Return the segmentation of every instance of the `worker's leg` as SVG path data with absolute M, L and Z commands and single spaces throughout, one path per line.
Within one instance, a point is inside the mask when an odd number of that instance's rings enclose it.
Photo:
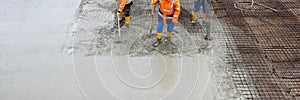
M 163 18 L 162 16 L 158 15 L 158 19 L 157 30 L 157 39 L 161 39 L 164 25 Z
M 201 4 L 200 0 L 194 0 L 194 6 L 193 10 L 194 12 L 198 12 L 200 10 L 200 6 Z
M 207 5 L 208 5 L 206 0 L 202 0 L 201 3 L 203 14 L 203 19 L 202 20 L 204 25 L 206 23 L 207 17 Z
M 132 0 L 130 3 L 126 4 L 124 8 L 125 16 L 125 24 L 129 24 L 130 22 L 130 10 L 133 3 Z
M 166 37 L 165 41 L 171 41 L 171 40 L 173 33 L 172 32 L 174 31 L 175 23 L 172 22 L 172 19 L 168 19 L 167 22 L 167 39 Z
M 156 47 L 161 43 L 162 34 L 164 25 L 163 18 L 162 16 L 158 15 L 158 21 L 157 28 L 157 32 L 156 36 L 157 40 L 154 44 L 153 42 L 153 46 Z
M 168 23 L 167 25 L 167 29 L 168 35 L 167 33 L 168 37 L 172 37 L 172 33 L 174 30 L 175 25 L 172 21 L 171 23 Z
M 206 12 L 205 10 L 206 16 L 206 21 L 209 22 L 212 16 L 210 6 L 211 8 L 211 2 L 212 1 L 208 0 L 206 2 L 206 10 L 205 8 Z
M 200 0 L 194 0 L 194 7 L 192 13 L 192 22 L 195 22 L 197 19 L 197 12 L 199 11 L 201 3 L 200 4 Z

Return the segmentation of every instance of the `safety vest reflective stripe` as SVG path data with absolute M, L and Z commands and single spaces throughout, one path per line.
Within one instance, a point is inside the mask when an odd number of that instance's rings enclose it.
M 173 9 L 170 10 L 162 9 L 164 12 L 173 12 Z
M 127 3 L 125 4 L 128 4 L 133 0 L 127 0 Z
M 165 19 L 172 19 L 172 17 L 165 16 L 160 13 L 159 11 L 158 13 L 159 15 Z

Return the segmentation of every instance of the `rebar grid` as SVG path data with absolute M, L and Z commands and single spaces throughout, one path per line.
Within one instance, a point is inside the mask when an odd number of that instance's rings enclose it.
M 239 89 L 246 99 L 262 99 L 271 100 L 276 99 L 283 100 L 281 99 L 296 100 L 300 95 L 300 22 L 300 17 L 299 13 L 300 7 L 300 1 L 294 0 L 255 0 L 255 1 L 276 9 L 280 12 L 276 13 L 263 7 L 255 5 L 252 9 L 243 11 L 235 9 L 233 5 L 234 0 L 218 0 L 218 2 L 213 4 L 213 9 L 216 15 L 216 17 L 224 23 L 223 27 L 223 31 L 226 36 L 227 37 L 220 41 L 226 41 L 226 46 L 229 50 L 227 52 L 227 63 L 234 67 L 228 70 L 234 73 L 233 78 L 235 82 L 235 86 Z

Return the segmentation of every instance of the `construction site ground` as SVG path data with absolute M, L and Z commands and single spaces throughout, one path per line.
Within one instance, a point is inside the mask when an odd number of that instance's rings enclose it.
M 234 7 L 235 0 L 219 0 L 211 4 L 211 12 L 208 16 L 208 23 L 205 24 L 201 21 L 203 17 L 203 11 L 198 12 L 198 20 L 195 24 L 191 23 L 193 4 L 195 0 L 181 0 L 181 12 L 179 23 L 175 23 L 175 30 L 171 41 L 167 41 L 157 47 L 151 46 L 156 40 L 157 11 L 153 17 L 153 30 L 150 34 L 151 18 L 151 7 L 149 0 L 134 0 L 131 12 L 131 22 L 127 28 L 122 21 L 119 35 L 115 13 L 118 6 L 115 0 L 53 0 L 49 1 L 29 0 L 5 0 L 0 2 L 1 7 L 0 14 L 0 50 L 0 100 L 18 100 L 22 99 L 43 100 L 69 99 L 74 100 L 104 100 L 225 100 L 242 100 L 246 99 L 255 100 L 300 100 L 300 0 L 254 0 L 256 2 L 249 10 L 239 10 Z M 263 4 L 277 10 L 277 13 L 259 4 Z M 211 37 L 205 40 L 208 30 Z M 167 37 L 165 29 L 163 38 Z M 252 4 L 247 2 L 246 7 Z

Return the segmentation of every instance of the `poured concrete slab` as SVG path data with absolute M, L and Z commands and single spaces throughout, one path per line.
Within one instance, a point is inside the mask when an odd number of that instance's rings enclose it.
M 18 100 L 23 99 L 44 100 L 63 99 L 80 100 L 84 99 L 99 100 L 99 99 L 112 100 L 120 99 L 125 100 L 155 100 L 159 99 L 166 100 L 181 100 L 185 99 L 196 100 L 202 99 L 203 100 L 212 99 L 216 91 L 216 84 L 211 77 L 211 58 L 209 53 L 198 52 L 198 48 L 202 46 L 202 41 L 205 45 L 209 44 L 203 40 L 194 38 L 190 35 L 180 25 L 176 25 L 177 34 L 174 36 L 175 44 L 181 45 L 181 54 L 187 51 L 191 53 L 185 55 L 177 56 L 160 55 L 160 54 L 132 56 L 123 52 L 120 44 L 113 45 L 113 41 L 109 41 L 109 36 L 104 38 L 108 40 L 99 45 L 104 47 L 95 51 L 106 50 L 106 54 L 100 55 L 98 53 L 90 55 L 85 55 L 88 50 L 82 49 L 78 52 L 72 51 L 77 48 L 71 48 L 67 49 L 70 55 L 64 52 L 64 46 L 74 43 L 76 47 L 78 39 L 87 40 L 82 42 L 93 46 L 95 41 L 90 42 L 89 40 L 95 40 L 99 31 L 99 27 L 108 26 L 108 21 L 113 21 L 111 15 L 103 15 L 110 14 L 110 9 L 90 10 L 86 9 L 92 16 L 86 15 L 80 17 L 88 17 L 92 19 L 88 20 L 81 20 L 84 24 L 77 23 L 77 16 L 75 16 L 81 1 L 77 0 L 58 0 L 46 1 L 28 0 L 14 1 L 8 0 L 0 2 L 1 6 L 8 2 L 9 5 L 1 7 L 0 11 L 6 20 L 1 20 L 0 39 L 0 100 Z M 94 1 L 109 3 L 109 6 L 98 3 L 102 6 L 109 7 L 113 2 L 107 0 Z M 77 30 L 74 34 L 68 32 L 73 29 Z M 72 23 L 79 26 L 74 28 L 71 24 Z M 112 55 L 119 51 L 121 55 Z M 182 43 L 186 43 L 191 46 L 182 45 Z M 128 36 L 124 43 L 126 44 L 126 40 L 130 40 Z M 135 30 L 126 29 L 130 32 Z M 131 26 L 138 26 L 138 24 L 134 24 Z M 89 23 L 89 21 L 94 21 L 94 23 Z M 139 32 L 144 32 L 142 28 Z M 102 17 L 101 21 L 97 19 Z M 123 33 L 127 35 L 131 33 Z M 75 34 L 76 37 L 71 37 Z M 127 50 L 131 47 L 126 47 Z M 113 34 L 113 32 L 106 34 Z

